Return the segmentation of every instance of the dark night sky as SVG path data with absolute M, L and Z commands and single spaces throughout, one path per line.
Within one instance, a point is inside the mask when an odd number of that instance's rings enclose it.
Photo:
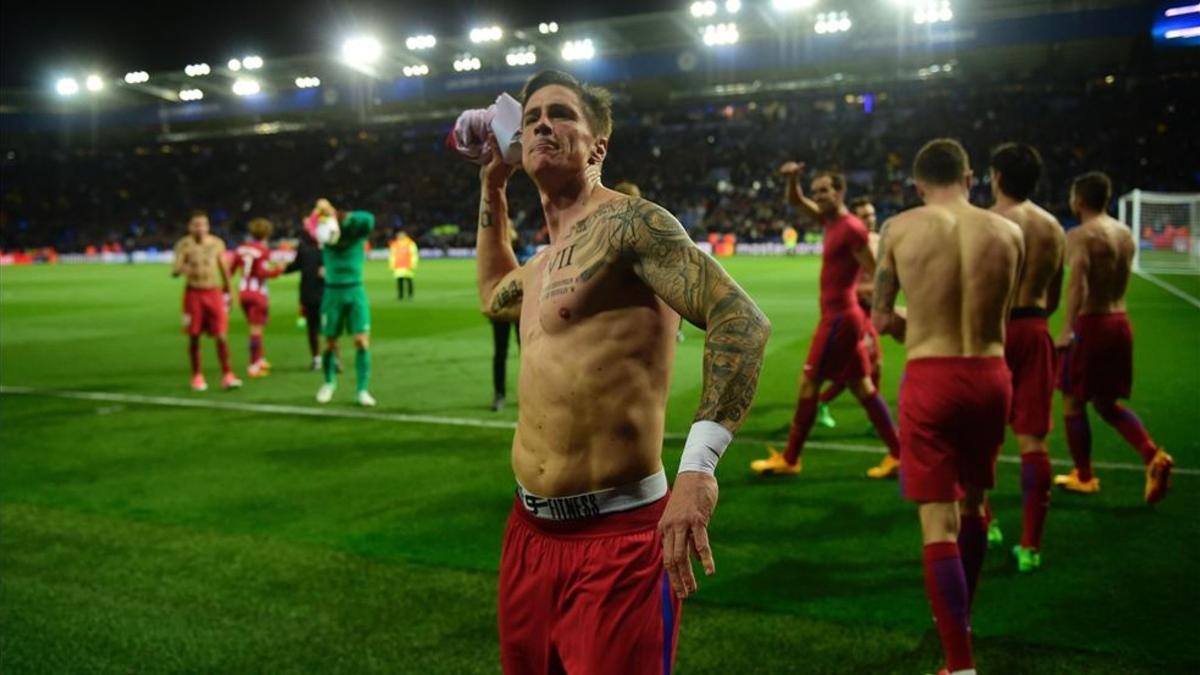
M 471 26 L 493 21 L 509 28 L 548 20 L 567 21 L 686 7 L 684 0 L 649 1 L 609 0 L 591 3 L 536 0 L 443 0 L 420 2 L 356 2 L 348 0 L 248 0 L 199 3 L 139 1 L 124 3 L 9 0 L 0 4 L 0 87 L 45 86 L 62 72 L 81 73 L 96 69 L 115 77 L 135 68 L 152 71 L 179 68 L 193 62 L 222 63 L 229 58 L 257 52 L 265 58 L 323 51 L 335 52 L 344 36 L 358 28 L 371 28 L 381 39 L 395 41 L 423 32 L 466 34 Z

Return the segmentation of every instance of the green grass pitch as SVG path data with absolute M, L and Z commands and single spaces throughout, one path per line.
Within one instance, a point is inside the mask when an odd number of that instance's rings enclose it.
M 501 535 L 514 486 L 508 463 L 511 428 L 466 425 L 475 420 L 513 422 L 516 412 L 490 413 L 490 329 L 477 312 L 472 261 L 428 261 L 418 273 L 416 302 L 398 303 L 383 262 L 368 268 L 373 314 L 374 391 L 381 408 L 356 419 L 350 366 L 327 417 L 306 416 L 318 385 L 296 317 L 295 278 L 272 281 L 273 312 L 265 346 L 276 371 L 236 392 L 189 392 L 184 338 L 180 333 L 180 286 L 163 266 L 62 266 L 0 269 L 0 551 L 0 670 L 7 673 L 128 672 L 331 672 L 498 673 L 494 602 Z M 923 673 L 940 667 L 940 651 L 923 591 L 916 510 L 898 497 L 896 483 L 867 481 L 862 473 L 880 457 L 865 415 L 848 395 L 834 404 L 837 430 L 815 430 L 802 477 L 755 480 L 747 464 L 764 453 L 762 441 L 784 439 L 800 369 L 817 315 L 815 258 L 735 259 L 725 265 L 767 311 L 775 328 L 755 408 L 720 468 L 721 496 L 711 530 L 718 571 L 683 608 L 678 673 Z M 1004 549 L 990 551 L 973 615 L 977 660 L 983 673 L 1155 673 L 1200 671 L 1200 517 L 1200 309 L 1144 280 L 1132 280 L 1129 308 L 1136 335 L 1134 408 L 1182 468 L 1165 503 L 1144 507 L 1137 455 L 1093 414 L 1093 433 L 1104 491 L 1091 497 L 1055 493 L 1047 526 L 1042 571 L 1018 576 L 1006 549 L 1020 533 L 1018 465 L 1002 461 L 992 505 L 1008 536 Z M 699 394 L 702 333 L 687 326 L 673 377 L 664 460 L 672 473 Z M 883 391 L 893 407 L 904 349 L 888 339 Z M 231 345 L 239 372 L 246 368 L 246 326 L 239 313 L 231 319 Z M 1163 277 L 1186 293 L 1200 297 L 1200 277 Z M 216 358 L 208 339 L 203 354 L 211 387 L 216 384 Z M 1058 427 L 1049 439 L 1055 461 L 1068 459 Z M 106 401 L 64 397 L 63 391 L 113 393 Z M 510 356 L 510 400 L 515 401 L 516 349 Z M 453 418 L 454 424 L 421 422 L 405 415 Z M 1004 457 L 1017 456 L 1011 438 Z

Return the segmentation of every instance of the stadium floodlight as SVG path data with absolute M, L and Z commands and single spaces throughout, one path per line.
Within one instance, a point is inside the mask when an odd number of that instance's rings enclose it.
M 696 18 L 703 18 L 715 15 L 718 6 L 714 0 L 697 0 L 691 4 L 689 9 L 692 16 Z
M 405 77 L 419 77 L 429 75 L 429 67 L 425 63 L 412 66 L 405 66 L 402 70 Z M 457 66 L 455 70 L 460 70 Z
M 202 90 L 193 88 L 191 89 L 185 89 L 180 91 L 178 96 L 181 102 L 188 102 L 197 101 L 203 99 L 204 95 Z
M 814 31 L 819 34 L 828 34 L 848 31 L 852 26 L 852 22 L 849 17 L 847 12 L 831 12 L 818 14 L 814 26 Z
M 532 65 L 537 62 L 537 58 L 535 48 L 530 45 L 525 46 L 512 49 L 506 54 L 506 62 L 510 67 L 514 67 Z
M 242 66 L 248 70 L 254 70 L 262 68 L 264 64 L 263 59 L 259 56 L 251 55 L 253 56 L 247 56 L 242 59 Z
M 374 63 L 379 60 L 383 52 L 382 44 L 375 38 L 371 36 L 359 36 L 348 39 L 343 43 L 342 52 L 343 60 L 352 65 L 360 66 Z
M 228 69 L 231 71 L 237 72 L 241 70 L 242 66 L 242 62 L 238 59 L 230 59 L 227 64 Z
M 1200 37 L 1200 26 L 1184 28 L 1166 31 L 1164 34 L 1165 39 L 1169 40 L 1174 39 Z
M 468 53 L 458 55 L 453 64 L 453 67 L 456 72 L 465 72 L 477 70 L 481 69 L 481 62 L 479 58 L 475 57 Z
M 85 85 L 88 91 L 93 93 L 101 91 L 104 87 L 104 80 L 97 74 L 89 74 L 85 80 Z
M 579 40 L 566 41 L 562 46 L 561 55 L 564 61 L 583 61 L 592 59 L 595 54 L 594 44 L 590 38 Z
M 295 79 L 295 83 L 298 88 L 304 89 L 318 87 L 320 86 L 320 79 L 316 77 L 299 77 Z
M 128 84 L 139 84 L 147 82 L 149 79 L 149 74 L 145 71 L 131 71 L 133 72 L 126 73 L 123 80 Z
M 190 77 L 196 77 L 209 75 L 211 71 L 210 66 L 206 63 L 200 63 L 196 64 L 191 64 L 185 67 L 185 74 Z
M 721 46 L 735 44 L 739 39 L 739 35 L 736 23 L 707 24 L 702 31 L 702 35 L 704 43 L 709 46 Z
M 1164 15 L 1167 17 L 1172 17 L 1181 16 L 1194 13 L 1200 13 L 1200 3 L 1195 4 L 1172 7 L 1165 10 Z
M 559 27 L 557 22 L 550 21 L 552 22 L 547 22 L 539 23 L 538 29 L 540 34 L 553 34 L 558 32 Z
M 494 26 L 475 28 L 470 31 L 469 36 L 470 41 L 474 43 L 494 42 L 502 40 L 503 32 L 501 27 L 492 25 Z
M 66 78 L 60 78 L 56 83 L 56 91 L 60 96 L 69 97 L 78 93 L 79 89 L 78 82 L 73 78 L 68 77 Z
M 725 4 L 724 4 L 726 12 L 730 14 L 735 14 L 741 11 L 742 5 L 741 0 L 726 0 Z
M 261 87 L 258 81 L 250 78 L 240 78 L 234 82 L 232 89 L 233 93 L 238 96 L 251 96 L 260 93 Z
M 913 14 L 913 22 L 919 25 L 924 24 L 932 24 L 942 22 L 948 22 L 954 17 L 949 0 L 918 0 L 915 6 Z
M 435 35 L 415 35 L 407 38 L 405 42 L 407 50 L 414 51 L 433 48 L 437 43 Z
M 816 0 L 772 0 L 772 7 L 775 11 L 783 13 L 791 12 L 799 10 L 811 8 L 816 2 Z

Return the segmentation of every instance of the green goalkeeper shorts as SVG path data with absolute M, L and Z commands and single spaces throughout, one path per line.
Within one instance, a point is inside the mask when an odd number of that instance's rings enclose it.
M 370 329 L 370 310 L 365 290 L 361 284 L 346 287 L 325 287 L 321 305 L 321 322 L 322 334 L 328 338 L 335 338 L 344 333 L 355 334 L 368 333 Z

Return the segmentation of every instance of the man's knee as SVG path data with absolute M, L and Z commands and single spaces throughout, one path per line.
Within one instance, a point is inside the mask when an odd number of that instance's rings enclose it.
M 852 381 L 849 387 L 854 396 L 861 401 L 871 398 L 876 394 L 876 390 L 872 381 L 869 377 L 864 377 L 859 380 Z
M 985 515 L 986 505 L 986 490 L 975 486 L 967 485 L 963 487 L 965 494 L 964 498 L 960 503 L 959 508 L 961 515 L 977 516 L 981 517 Z
M 1033 436 L 1022 434 L 1016 434 L 1019 450 L 1022 455 L 1027 454 L 1043 452 L 1047 452 L 1047 446 L 1044 437 Z
M 354 335 L 354 343 L 357 349 L 365 349 L 369 348 L 369 334 L 364 333 Z
M 799 394 L 800 398 L 815 398 L 819 390 L 819 382 L 806 373 L 801 375 L 799 390 Z
M 918 510 L 922 530 L 923 542 L 927 544 L 957 541 L 959 528 L 959 505 L 953 502 L 924 502 L 919 505 Z

